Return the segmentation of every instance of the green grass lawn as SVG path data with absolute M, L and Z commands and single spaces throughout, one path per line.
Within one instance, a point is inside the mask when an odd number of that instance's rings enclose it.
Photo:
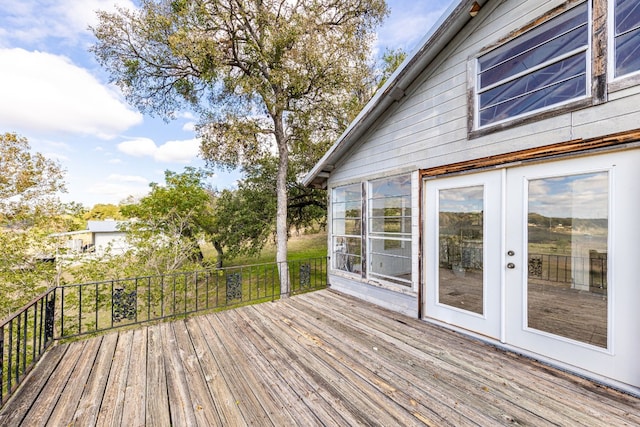
M 289 240 L 288 245 L 288 260 L 294 260 L 327 257 L 327 236 L 326 231 L 314 234 L 308 234 L 292 235 Z M 258 257 L 250 257 L 244 256 L 231 259 L 225 259 L 224 266 L 226 267 L 275 262 L 276 256 L 276 249 L 274 243 L 268 243 Z M 211 255 L 211 259 L 215 259 L 215 252 L 213 251 L 207 255 Z

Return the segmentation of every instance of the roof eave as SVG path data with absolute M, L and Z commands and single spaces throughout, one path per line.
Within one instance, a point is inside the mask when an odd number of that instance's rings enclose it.
M 418 45 L 419 47 L 412 52 L 391 76 L 382 88 L 380 88 L 355 119 L 325 154 L 307 174 L 302 182 L 304 186 L 316 188 L 325 188 L 330 174 L 339 160 L 381 115 L 394 103 L 400 100 L 404 95 L 406 90 L 451 40 L 467 23 L 472 18 L 469 12 L 475 0 L 460 0 L 449 7 Z M 489 0 L 477 1 L 482 5 Z

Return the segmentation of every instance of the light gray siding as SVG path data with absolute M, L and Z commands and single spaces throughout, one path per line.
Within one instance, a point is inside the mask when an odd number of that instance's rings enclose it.
M 336 167 L 329 181 L 330 186 L 357 180 L 375 173 L 428 168 L 478 158 L 582 138 L 587 139 L 636 128 L 640 117 L 640 90 L 636 87 L 609 94 L 609 102 L 496 132 L 473 139 L 467 139 L 467 115 L 468 65 L 483 49 L 496 43 L 514 31 L 565 2 L 562 1 L 538 1 L 509 0 L 502 2 L 491 2 L 448 46 L 455 49 L 443 51 L 436 60 L 436 66 L 423 74 L 401 101 L 395 103 Z

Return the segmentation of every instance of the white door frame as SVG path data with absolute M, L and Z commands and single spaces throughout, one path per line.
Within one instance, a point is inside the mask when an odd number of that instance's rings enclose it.
M 425 258 L 424 280 L 425 286 L 423 312 L 427 317 L 495 339 L 502 340 L 502 309 L 503 281 L 501 280 L 502 240 L 502 214 L 503 210 L 502 187 L 504 171 L 496 170 L 433 180 L 423 181 L 425 198 L 423 205 L 430 209 L 425 209 L 425 235 L 423 251 Z M 440 299 L 441 274 L 449 273 L 440 268 L 439 251 L 439 223 L 440 203 L 439 195 L 444 191 L 461 191 L 482 186 L 483 202 L 483 236 L 482 249 L 483 257 L 482 280 L 482 312 L 466 311 L 462 305 L 457 307 L 443 303 Z M 463 281 L 467 278 L 461 277 L 453 280 Z
M 423 198 L 421 205 L 424 220 L 423 231 L 423 317 L 427 320 L 488 338 L 489 342 L 500 343 L 504 347 L 635 393 L 640 392 L 640 320 L 640 247 L 640 148 L 595 155 L 553 160 L 488 172 L 482 172 L 423 180 Z M 597 347 L 574 340 L 528 328 L 524 316 L 527 310 L 524 296 L 528 282 L 527 227 L 527 197 L 523 178 L 558 177 L 607 170 L 609 178 L 609 211 L 607 340 L 606 348 Z M 498 230 L 495 238 L 500 248 L 494 261 L 499 268 L 491 274 L 501 284 L 492 288 L 498 289 L 500 301 L 495 313 L 486 313 L 482 316 L 461 314 L 459 310 L 443 307 L 437 302 L 438 266 L 437 218 L 438 208 L 435 192 L 439 189 L 478 184 L 486 173 L 499 173 L 499 211 Z M 490 314 L 498 315 L 500 331 L 488 333 L 477 327 L 478 319 Z M 493 238 L 485 229 L 485 239 Z M 507 255 L 510 250 L 515 251 L 513 256 Z M 514 268 L 506 267 L 513 262 Z

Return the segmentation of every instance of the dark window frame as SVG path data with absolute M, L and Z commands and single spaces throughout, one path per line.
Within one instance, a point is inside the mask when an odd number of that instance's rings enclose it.
M 601 103 L 607 101 L 607 63 L 606 59 L 607 53 L 607 0 L 594 0 L 590 1 L 569 1 L 553 9 L 548 12 L 509 34 L 495 43 L 482 49 L 477 55 L 469 59 L 467 73 L 468 79 L 467 102 L 468 110 L 467 131 L 468 139 L 473 139 L 504 130 L 535 122 Z M 586 50 L 586 65 L 587 69 L 586 86 L 586 95 L 574 100 L 518 115 L 496 123 L 479 126 L 477 81 L 478 60 L 485 55 L 555 18 L 574 8 L 579 7 L 586 4 L 588 16 L 587 20 L 589 41 Z

